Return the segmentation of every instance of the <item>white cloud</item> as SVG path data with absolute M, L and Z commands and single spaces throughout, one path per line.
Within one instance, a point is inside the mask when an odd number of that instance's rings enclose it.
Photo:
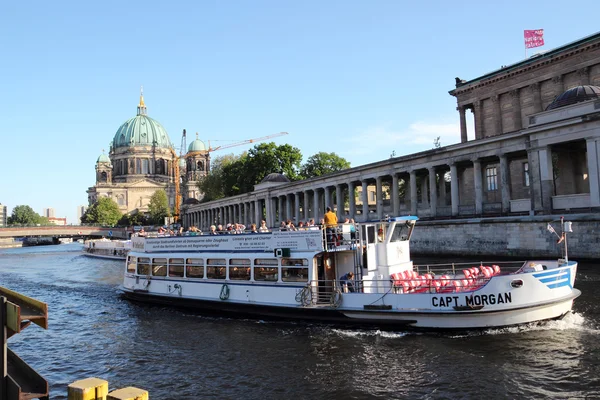
M 348 158 L 354 166 L 389 158 L 393 151 L 396 156 L 406 155 L 434 148 L 434 140 L 439 137 L 442 146 L 460 143 L 460 129 L 459 122 L 451 123 L 432 121 L 416 121 L 404 128 L 398 129 L 393 127 L 391 123 L 372 126 L 367 128 L 355 135 L 342 139 L 343 151 L 340 151 L 341 155 Z

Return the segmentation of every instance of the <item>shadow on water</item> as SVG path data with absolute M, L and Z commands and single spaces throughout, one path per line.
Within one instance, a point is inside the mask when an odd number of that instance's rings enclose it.
M 30 327 L 8 341 L 12 349 L 50 381 L 52 399 L 66 399 L 66 386 L 75 380 L 93 376 L 108 380 L 112 389 L 131 385 L 146 389 L 154 399 L 221 399 L 228 398 L 265 399 L 289 397 L 319 399 L 339 398 L 360 399 L 421 398 L 480 398 L 482 393 L 491 398 L 557 398 L 600 397 L 599 299 L 594 286 L 600 278 L 600 265 L 581 262 L 576 285 L 584 293 L 575 302 L 574 312 L 562 320 L 520 327 L 461 333 L 431 333 L 342 328 L 328 325 L 211 317 L 171 308 L 142 306 L 121 299 L 118 293 L 123 267 L 122 262 L 82 257 L 77 250 L 49 249 L 15 249 L 0 252 L 0 284 L 49 304 L 49 330 Z

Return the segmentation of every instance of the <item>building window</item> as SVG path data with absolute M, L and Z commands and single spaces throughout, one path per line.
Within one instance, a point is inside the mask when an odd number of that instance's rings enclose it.
M 526 162 L 524 163 L 523 164 L 523 172 L 524 186 L 529 188 L 530 184 L 529 165 L 527 161 Z
M 487 167 L 486 170 L 487 190 L 489 191 L 493 191 L 497 190 L 497 171 L 496 167 Z
M 376 200 L 376 193 L 374 191 L 370 191 L 369 193 L 368 191 L 369 198 L 369 202 L 375 202 Z
M 149 160 L 147 159 L 142 159 L 142 174 L 149 174 Z

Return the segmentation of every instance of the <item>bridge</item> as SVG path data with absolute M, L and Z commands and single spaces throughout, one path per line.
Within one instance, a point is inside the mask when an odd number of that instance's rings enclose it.
M 129 235 L 127 228 L 117 227 L 84 226 L 69 225 L 67 226 L 12 227 L 6 227 L 0 228 L 0 238 L 33 237 L 54 237 L 58 238 L 75 237 L 110 237 L 123 239 L 127 239 Z

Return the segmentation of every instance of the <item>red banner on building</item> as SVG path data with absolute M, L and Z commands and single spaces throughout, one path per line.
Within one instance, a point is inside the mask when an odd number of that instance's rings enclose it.
M 543 33 L 543 29 L 536 30 L 524 30 L 524 34 L 525 46 L 526 48 L 530 48 L 539 47 L 544 45 Z

